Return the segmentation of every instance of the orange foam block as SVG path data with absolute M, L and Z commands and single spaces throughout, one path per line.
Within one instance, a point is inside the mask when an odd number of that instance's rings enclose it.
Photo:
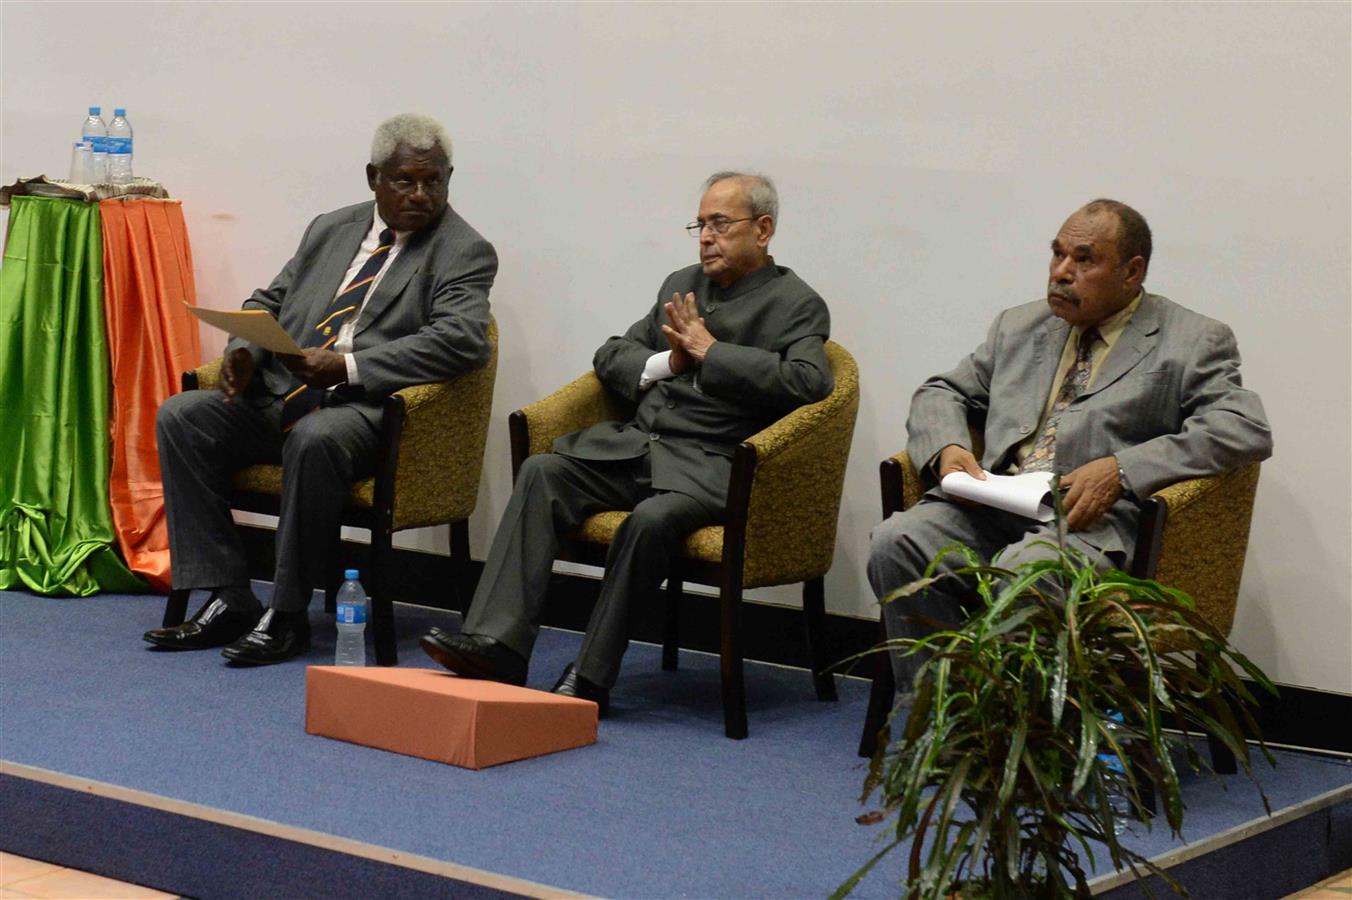
M 596 743 L 598 708 L 595 703 L 525 688 L 458 677 L 438 670 L 408 668 L 309 666 L 306 677 L 306 732 L 472 769 L 476 769 Z

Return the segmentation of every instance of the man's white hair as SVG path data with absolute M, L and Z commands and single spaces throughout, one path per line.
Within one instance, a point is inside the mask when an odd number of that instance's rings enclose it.
M 758 218 L 767 214 L 778 225 L 779 201 L 777 191 L 773 182 L 768 176 L 758 173 L 745 171 L 725 170 L 713 174 L 703 183 L 705 192 L 718 182 L 726 180 L 737 180 L 743 189 L 752 215 Z
M 452 159 L 452 145 L 448 133 L 435 119 L 424 115 L 407 113 L 394 116 L 381 123 L 377 128 L 373 139 L 370 162 L 379 168 L 392 157 L 397 147 L 403 145 L 415 150 L 426 151 L 436 146 L 444 151 L 449 166 Z

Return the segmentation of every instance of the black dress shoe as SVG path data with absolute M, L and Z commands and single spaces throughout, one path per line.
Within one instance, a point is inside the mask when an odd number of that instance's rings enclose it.
M 280 613 L 270 608 L 258 622 L 253 630 L 224 649 L 221 654 L 235 666 L 259 666 L 279 663 L 296 657 L 310 647 L 310 630 L 306 612 Z
M 419 640 L 423 650 L 444 667 L 464 677 L 496 681 L 516 685 L 525 685 L 529 662 L 514 651 L 497 641 L 484 635 L 470 634 L 454 634 L 434 627 Z
M 609 689 L 593 683 L 578 674 L 574 663 L 569 663 L 564 670 L 551 692 L 558 695 L 593 701 L 598 704 L 598 718 L 604 718 L 608 715 Z
M 196 650 L 212 648 L 230 644 L 248 633 L 257 621 L 262 610 L 243 612 L 230 609 L 220 597 L 214 596 L 186 622 L 176 627 L 151 629 L 143 635 L 143 640 L 163 649 L 174 650 Z

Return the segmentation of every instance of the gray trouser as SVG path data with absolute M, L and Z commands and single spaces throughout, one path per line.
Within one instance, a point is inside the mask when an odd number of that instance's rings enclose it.
M 520 470 L 514 489 L 495 536 L 463 630 L 494 638 L 529 660 L 561 535 L 576 529 L 590 514 L 605 510 L 632 510 L 608 548 L 605 577 L 576 664 L 578 673 L 592 683 L 609 688 L 615 682 L 628 641 L 629 612 L 635 602 L 651 602 L 667 573 L 670 555 L 690 532 L 717 521 L 718 514 L 684 493 L 652 491 L 648 457 L 617 461 L 586 461 L 554 454 L 541 454 L 528 458 Z
M 314 586 L 324 586 L 336 540 L 339 517 L 352 480 L 371 472 L 379 443 L 377 433 L 360 414 L 342 406 L 324 407 L 300 419 L 289 433 L 280 432 L 280 405 L 243 397 L 227 404 L 218 391 L 188 391 L 169 398 L 157 412 L 157 440 L 163 483 L 174 588 L 205 589 L 249 584 L 249 575 L 243 544 L 230 514 L 231 474 L 259 462 L 280 462 L 283 469 L 272 607 L 280 611 L 301 611 L 308 606 Z
M 892 515 L 873 530 L 867 576 L 878 599 L 922 576 L 934 556 L 949 544 L 964 543 L 987 561 L 1000 551 L 999 565 L 1011 568 L 1025 562 L 1054 558 L 1055 550 L 1041 542 L 1056 543 L 1055 523 L 1041 523 L 985 506 L 967 507 L 941 499 L 927 497 L 909 509 Z M 960 624 L 965 617 L 963 601 L 970 602 L 974 581 L 951 577 L 916 595 L 882 605 L 888 638 L 921 638 L 935 631 Z M 892 652 L 892 663 L 898 691 L 908 691 L 925 656 Z M 1074 533 L 1068 534 L 1068 545 L 1086 554 L 1100 570 L 1125 563 L 1092 545 Z M 961 557 L 949 555 L 935 572 L 950 572 L 967 564 Z

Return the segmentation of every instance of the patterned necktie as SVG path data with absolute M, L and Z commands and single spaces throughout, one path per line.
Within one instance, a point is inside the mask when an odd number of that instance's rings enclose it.
M 1092 348 L 1101 337 L 1096 328 L 1091 327 L 1082 332 L 1079 342 L 1077 356 L 1074 364 L 1065 377 L 1042 430 L 1028 455 L 1020 467 L 1021 472 L 1053 471 L 1055 458 L 1055 440 L 1060 417 L 1065 410 L 1084 390 L 1088 384 L 1092 365 Z
M 363 301 L 373 282 L 387 260 L 395 238 L 393 230 L 387 228 L 380 233 L 377 246 L 344 290 L 337 294 L 314 329 L 307 333 L 301 342 L 302 348 L 328 348 L 336 341 L 341 327 L 349 317 L 361 309 Z M 288 431 L 301 417 L 321 407 L 326 389 L 309 387 L 299 383 L 284 399 L 281 422 L 283 431 Z

